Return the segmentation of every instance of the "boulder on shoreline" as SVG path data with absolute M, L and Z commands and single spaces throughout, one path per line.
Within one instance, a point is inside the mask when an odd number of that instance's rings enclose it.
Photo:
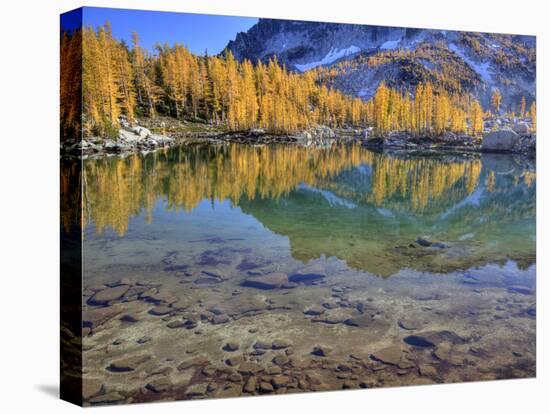
M 369 137 L 369 139 L 362 141 L 362 144 L 368 147 L 386 150 L 427 150 L 431 151 L 438 150 L 478 151 L 489 152 L 505 152 L 521 154 L 529 156 L 533 156 L 536 151 L 536 133 L 532 132 L 528 126 L 522 126 L 517 129 L 530 132 L 518 134 L 514 129 L 507 127 L 502 127 L 497 130 L 489 132 L 485 134 L 483 140 L 467 134 L 458 134 L 447 131 L 436 137 L 415 137 L 406 132 L 392 131 L 383 136 Z
M 138 136 L 142 139 L 148 138 L 149 137 L 153 135 L 150 130 L 141 126 L 137 126 L 133 128 L 132 127 L 132 132 Z
M 383 148 L 405 148 L 416 147 L 416 144 L 412 142 L 412 135 L 406 132 L 397 131 L 393 131 L 388 133 L 386 138 L 383 140 L 382 144 Z
M 263 136 L 267 134 L 267 132 L 265 129 L 261 128 L 252 128 L 248 133 L 248 135 L 254 137 L 258 137 Z
M 509 152 L 514 151 L 515 147 L 519 144 L 520 140 L 520 136 L 516 132 L 510 128 L 503 128 L 484 135 L 482 143 L 482 150 L 487 151 L 496 151 Z
M 336 134 L 330 127 L 323 125 L 317 125 L 294 135 L 298 142 L 308 145 L 314 142 L 316 142 L 328 140 L 332 140 L 336 138 Z
M 521 135 L 530 134 L 531 130 L 531 127 L 529 123 L 525 121 L 519 121 L 514 124 L 513 129 L 515 132 Z
M 135 127 L 124 127 L 118 130 L 118 135 L 116 139 L 110 138 L 89 137 L 81 140 L 68 140 L 62 143 L 62 150 L 80 155 L 84 155 L 102 153 L 123 153 L 155 149 L 173 145 L 177 141 L 172 137 L 152 134 L 150 130 L 140 126 Z
M 437 136 L 415 136 L 405 131 L 391 131 L 382 136 L 375 135 L 373 127 L 362 129 L 356 129 L 345 127 L 334 130 L 325 125 L 316 125 L 294 134 L 277 134 L 263 128 L 254 128 L 247 131 L 229 132 L 222 130 L 211 130 L 204 126 L 204 130 L 194 132 L 193 139 L 184 131 L 179 133 L 177 129 L 169 128 L 175 136 L 184 138 L 187 143 L 198 143 L 203 142 L 212 143 L 231 142 L 258 145 L 274 143 L 286 143 L 304 146 L 330 146 L 337 140 L 342 142 L 357 141 L 368 147 L 384 150 L 409 150 L 413 151 L 424 150 L 432 151 L 441 150 L 502 152 L 522 153 L 531 156 L 536 152 L 535 133 L 531 131 L 531 127 L 528 121 L 518 120 L 514 123 L 499 124 L 494 120 L 488 120 L 487 123 L 500 129 L 487 132 L 483 141 L 473 136 L 446 131 Z M 141 151 L 145 152 L 174 145 L 177 141 L 174 137 L 154 134 L 149 129 L 121 118 L 117 138 L 87 137 L 83 139 L 70 139 L 62 142 L 62 150 L 69 154 L 80 155 L 88 155 L 109 153 L 124 154 Z M 164 122 L 156 122 L 155 128 Z
M 450 131 L 445 131 L 444 134 L 443 132 L 439 138 L 444 141 L 451 142 L 453 142 L 457 140 L 458 138 L 456 134 Z

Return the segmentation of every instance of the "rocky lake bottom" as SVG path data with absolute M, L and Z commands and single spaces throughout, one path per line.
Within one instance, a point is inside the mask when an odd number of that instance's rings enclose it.
M 508 156 L 408 157 L 374 153 L 363 148 L 304 149 L 271 147 L 255 148 L 232 146 L 193 149 L 173 148 L 161 153 L 88 161 L 84 168 L 85 220 L 83 247 L 83 397 L 86 405 L 273 394 L 534 377 L 536 370 L 535 170 L 530 162 Z

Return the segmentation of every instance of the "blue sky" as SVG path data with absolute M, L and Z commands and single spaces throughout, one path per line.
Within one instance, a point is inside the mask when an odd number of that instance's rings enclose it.
M 141 46 L 151 50 L 156 42 L 173 44 L 177 42 L 185 44 L 194 53 L 203 55 L 206 48 L 211 55 L 221 52 L 225 47 L 229 40 L 233 40 L 238 32 L 247 30 L 259 20 L 255 18 L 211 15 L 184 13 L 102 8 L 85 7 L 83 14 L 83 25 L 95 27 L 102 25 L 108 20 L 111 24 L 114 36 L 131 44 L 131 34 L 134 30 L 139 34 Z M 62 26 L 73 28 L 78 19 L 65 16 L 62 20 Z

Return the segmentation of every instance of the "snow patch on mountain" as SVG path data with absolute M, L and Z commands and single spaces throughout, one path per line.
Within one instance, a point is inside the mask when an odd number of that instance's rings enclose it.
M 485 33 L 467 33 L 443 30 L 421 29 L 268 19 L 260 19 L 258 23 L 246 32 L 240 33 L 226 46 L 240 62 L 247 59 L 253 62 L 260 60 L 265 64 L 274 56 L 289 69 L 298 72 L 305 72 L 316 67 L 329 67 L 345 60 L 353 61 L 354 65 L 335 67 L 335 75 L 323 81 L 326 85 L 364 100 L 370 99 L 382 80 L 391 86 L 413 91 L 416 84 L 438 77 L 443 69 L 455 76 L 466 92 L 474 93 L 484 106 L 490 105 L 491 88 L 499 88 L 502 94 L 504 106 L 517 105 L 521 96 L 525 96 L 529 104 L 534 98 L 536 71 L 534 55 L 535 40 L 534 36 L 496 35 Z M 370 65 L 365 63 L 368 57 L 380 53 L 387 54 L 390 61 L 379 65 Z M 411 50 L 413 56 L 396 54 L 399 49 Z M 473 49 L 477 41 L 480 47 Z
M 491 65 L 487 62 L 477 62 L 468 57 L 464 52 L 453 43 L 450 43 L 448 46 L 450 50 L 456 54 L 464 60 L 473 70 L 479 74 L 484 81 L 488 83 L 491 82 L 492 75 L 489 70 Z
M 358 46 L 351 45 L 350 47 L 342 49 L 331 48 L 328 54 L 321 60 L 308 63 L 304 64 L 295 64 L 295 66 L 299 71 L 304 72 L 319 66 L 331 64 L 337 60 L 342 58 L 347 57 L 360 51 L 361 50 Z
M 393 50 L 397 48 L 401 40 L 399 39 L 397 40 L 389 40 L 381 44 L 380 47 L 381 50 Z

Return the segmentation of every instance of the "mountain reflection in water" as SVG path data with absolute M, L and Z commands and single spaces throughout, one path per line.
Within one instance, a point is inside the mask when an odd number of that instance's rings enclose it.
M 443 273 L 489 263 L 504 263 L 512 259 L 523 269 L 535 263 L 535 209 L 536 177 L 534 166 L 529 161 L 505 155 L 415 155 L 376 153 L 356 145 L 335 145 L 328 148 L 308 148 L 290 145 L 253 146 L 229 144 L 218 146 L 179 147 L 153 153 L 85 160 L 83 168 L 83 226 L 97 234 L 113 229 L 120 238 L 126 235 L 132 218 L 143 216 L 154 229 L 159 202 L 164 206 L 160 214 L 191 215 L 201 202 L 210 201 L 214 210 L 217 202 L 229 201 L 233 208 L 239 208 L 242 216 L 252 216 L 271 232 L 288 238 L 292 257 L 304 262 L 324 256 L 344 259 L 349 267 L 387 277 L 404 268 Z M 438 247 L 423 248 L 415 243 L 418 237 L 439 242 Z M 181 223 L 182 242 L 185 242 L 185 225 Z M 70 217 L 64 217 L 63 224 L 70 223 Z

